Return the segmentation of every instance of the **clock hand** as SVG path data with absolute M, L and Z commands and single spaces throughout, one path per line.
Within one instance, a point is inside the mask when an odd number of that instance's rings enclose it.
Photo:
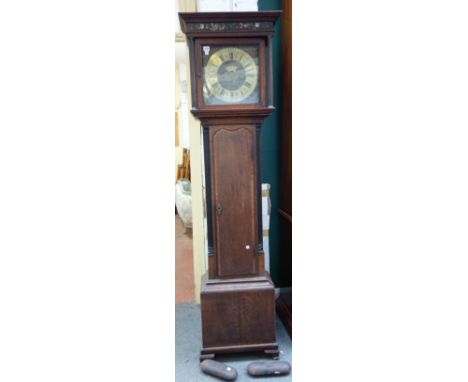
M 232 65 L 227 67 L 226 66 L 226 71 L 232 73 L 232 72 L 236 72 L 237 70 L 237 66 Z

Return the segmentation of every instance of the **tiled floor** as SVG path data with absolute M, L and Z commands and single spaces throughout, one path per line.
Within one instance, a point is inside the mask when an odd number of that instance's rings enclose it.
M 194 283 L 193 254 L 192 233 L 191 229 L 186 229 L 183 224 L 179 216 L 176 213 L 175 218 L 175 283 L 175 303 L 185 303 L 194 301 Z

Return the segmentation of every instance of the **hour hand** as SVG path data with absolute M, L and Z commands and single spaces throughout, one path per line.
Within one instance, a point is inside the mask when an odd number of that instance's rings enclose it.
M 229 72 L 236 72 L 237 70 L 237 66 L 235 65 L 230 65 L 226 67 L 226 71 Z

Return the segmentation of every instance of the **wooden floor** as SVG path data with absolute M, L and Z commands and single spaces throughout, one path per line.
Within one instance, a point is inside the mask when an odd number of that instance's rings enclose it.
M 193 257 L 193 250 L 192 233 L 191 229 L 186 229 L 178 215 L 176 213 L 175 218 L 175 297 L 175 303 L 183 303 L 192 302 L 195 300 L 194 295 L 194 280 Z

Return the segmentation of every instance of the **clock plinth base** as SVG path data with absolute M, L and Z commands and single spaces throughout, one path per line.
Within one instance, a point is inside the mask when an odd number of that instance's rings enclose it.
M 276 342 L 275 319 L 275 293 L 274 286 L 268 274 L 263 277 L 250 277 L 231 280 L 208 280 L 205 275 L 202 280 L 201 293 L 201 308 L 203 348 L 200 353 L 200 359 L 212 358 L 217 354 L 247 352 L 262 352 L 273 357 L 277 357 L 279 353 L 278 346 Z
M 214 359 L 216 355 L 223 354 L 235 353 L 252 352 L 264 352 L 264 354 L 271 357 L 276 360 L 279 359 L 280 352 L 277 343 L 273 343 L 269 344 L 260 344 L 249 346 L 250 345 L 235 347 L 237 348 L 230 348 L 228 349 L 224 347 L 214 348 L 202 348 L 200 352 L 200 362 L 206 359 Z
M 274 348 L 276 349 L 268 349 L 264 350 L 264 352 L 265 354 L 271 356 L 274 360 L 279 359 L 279 355 L 280 353 L 278 347 Z
M 213 353 L 203 353 L 203 351 L 201 351 L 200 354 L 200 362 L 202 362 L 204 360 L 209 359 L 213 359 L 215 358 L 215 354 Z

